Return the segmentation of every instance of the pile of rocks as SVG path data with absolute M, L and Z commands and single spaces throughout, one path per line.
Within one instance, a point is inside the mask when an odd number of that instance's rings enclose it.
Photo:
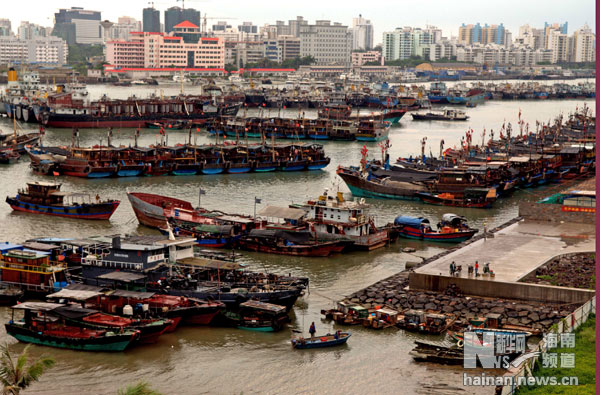
M 522 282 L 578 288 L 587 289 L 595 289 L 594 281 L 595 271 L 595 253 L 573 253 L 566 254 L 556 257 L 523 279 Z
M 577 308 L 577 305 L 557 305 L 526 303 L 519 301 L 480 298 L 463 296 L 460 289 L 452 288 L 443 293 L 427 291 L 412 291 L 405 289 L 408 284 L 408 279 L 398 275 L 394 278 L 389 278 L 352 295 L 345 300 L 369 308 L 386 305 L 398 311 L 404 311 L 410 309 L 428 310 L 453 314 L 460 318 L 465 319 L 484 316 L 489 313 L 496 313 L 501 314 L 504 322 L 509 324 L 526 326 L 536 329 L 545 330 Z

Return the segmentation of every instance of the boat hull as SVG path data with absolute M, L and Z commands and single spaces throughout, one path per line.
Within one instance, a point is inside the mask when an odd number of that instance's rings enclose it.
M 10 205 L 12 209 L 16 211 L 70 218 L 83 219 L 89 219 L 108 220 L 112 215 L 121 202 L 119 201 L 88 205 L 62 206 L 54 206 L 34 205 L 29 203 L 25 203 L 14 198 L 7 197 L 6 201 Z
M 473 237 L 477 230 L 449 233 L 423 233 L 418 229 L 406 226 L 399 230 L 399 236 L 405 238 L 436 242 L 459 243 L 467 240 Z
M 5 324 L 7 333 L 21 342 L 60 348 L 84 351 L 95 351 L 118 352 L 123 351 L 131 345 L 137 338 L 131 335 L 118 335 L 84 339 L 66 338 L 49 335 L 19 327 L 14 324 Z

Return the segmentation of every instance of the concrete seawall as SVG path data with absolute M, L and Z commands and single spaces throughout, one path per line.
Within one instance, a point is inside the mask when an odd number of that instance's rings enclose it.
M 553 303 L 580 304 L 584 303 L 594 296 L 595 292 L 590 290 L 523 283 L 506 282 L 502 282 L 491 280 L 468 278 L 461 278 L 445 276 L 438 276 L 427 274 L 412 272 L 409 276 L 409 286 L 411 290 L 420 290 L 442 292 L 451 285 L 455 285 L 461 290 L 464 295 L 540 302 Z
M 566 222 L 590 224 L 595 224 L 595 213 L 581 212 L 568 212 L 562 211 L 562 206 L 558 204 L 546 204 L 527 202 L 523 202 L 519 204 L 519 216 L 524 218 L 538 221 L 561 222 Z

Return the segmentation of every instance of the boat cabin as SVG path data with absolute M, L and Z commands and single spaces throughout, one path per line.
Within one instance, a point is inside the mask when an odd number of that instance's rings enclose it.
M 13 284 L 17 284 L 34 291 L 42 291 L 49 290 L 58 283 L 58 286 L 66 285 L 65 265 L 52 263 L 51 264 L 49 254 L 29 250 L 21 250 L 13 249 L 0 256 L 0 268 L 2 272 L 2 283 Z
M 380 308 L 375 311 L 375 318 L 378 320 L 383 321 L 387 324 L 394 325 L 396 325 L 398 321 L 398 312 L 395 310 L 390 309 L 386 308 Z
M 179 259 L 194 257 L 193 247 L 195 243 L 195 238 L 177 238 L 172 240 L 162 237 L 144 236 L 132 237 L 122 240 L 119 235 L 112 238 L 110 246 L 106 254 L 96 255 L 97 250 L 92 251 L 84 248 L 84 258 L 82 258 L 82 268 L 84 277 L 93 277 L 117 270 L 136 272 L 147 271 L 155 269 L 162 265 L 175 262 Z
M 343 313 L 354 317 L 360 319 L 364 319 L 368 318 L 369 314 L 368 309 L 360 305 L 348 303 L 349 302 L 338 302 L 338 310 Z
M 369 234 L 371 219 L 366 216 L 365 211 L 369 206 L 362 198 L 360 201 L 347 201 L 343 198 L 343 194 L 339 192 L 334 196 L 328 194 L 327 190 L 315 201 L 309 201 L 303 206 L 307 213 L 307 220 L 312 222 L 316 231 L 318 232 L 334 234 L 342 234 L 348 236 L 361 236 Z

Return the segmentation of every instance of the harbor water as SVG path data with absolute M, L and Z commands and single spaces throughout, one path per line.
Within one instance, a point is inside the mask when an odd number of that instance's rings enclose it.
M 32 355 L 52 355 L 58 363 L 30 388 L 29 393 L 84 394 L 114 394 L 118 389 L 143 379 L 165 394 L 237 393 L 362 393 L 369 392 L 410 393 L 463 392 L 461 368 L 415 363 L 408 353 L 413 347 L 414 340 L 424 336 L 393 329 L 378 331 L 349 326 L 352 336 L 346 346 L 327 350 L 292 350 L 290 343 L 291 328 L 307 333 L 311 322 L 315 322 L 318 334 L 335 331 L 333 324 L 321 320 L 320 310 L 331 307 L 334 301 L 404 269 L 406 262 L 433 255 L 450 246 L 401 239 L 388 247 L 370 252 L 358 252 L 324 258 L 305 258 L 243 253 L 242 261 L 251 269 L 310 277 L 310 288 L 293 309 L 291 326 L 278 333 L 262 333 L 226 328 L 184 327 L 171 334 L 163 335 L 155 345 L 138 347 L 119 354 L 88 353 L 31 346 Z M 362 142 L 325 142 L 324 147 L 332 163 L 322 171 L 308 172 L 174 177 L 176 176 L 97 179 L 58 177 L 64 191 L 82 192 L 122 201 L 110 221 L 88 221 L 12 212 L 7 204 L 0 205 L 0 241 L 18 242 L 37 236 L 79 237 L 115 234 L 154 234 L 158 232 L 138 225 L 125 191 L 147 192 L 181 198 L 197 205 L 200 187 L 207 192 L 201 199 L 202 207 L 236 213 L 253 214 L 255 197 L 262 199 L 256 211 L 267 205 L 285 206 L 316 198 L 327 188 L 341 191 L 350 199 L 348 188 L 334 173 L 338 165 L 359 164 Z M 421 154 L 421 138 L 427 137 L 426 155 L 438 156 L 442 138 L 446 148 L 460 145 L 460 138 L 473 128 L 473 144 L 481 144 L 483 128 L 487 130 L 486 141 L 492 128 L 497 138 L 502 124 L 510 122 L 516 134 L 519 110 L 532 131 L 537 121 L 548 122 L 561 113 L 565 115 L 584 105 L 593 106 L 594 100 L 491 101 L 467 110 L 468 122 L 433 122 L 413 121 L 409 113 L 390 129 L 390 158 Z M 399 215 L 424 216 L 435 224 L 446 211 L 466 216 L 472 226 L 493 228 L 517 215 L 519 201 L 532 198 L 541 190 L 517 191 L 511 198 L 499 200 L 490 210 L 436 207 L 413 201 L 367 200 L 378 225 L 385 225 Z M 12 196 L 30 181 L 52 181 L 52 177 L 34 175 L 30 170 L 28 158 L 23 157 L 19 163 L 0 167 L 0 196 Z M 145 96 L 156 91 L 153 87 L 118 87 L 97 85 L 88 87 L 94 99 L 107 91 L 111 97 Z M 107 129 L 80 129 L 81 147 L 107 143 Z M 47 129 L 43 144 L 50 146 L 71 144 L 71 129 Z M 135 130 L 114 128 L 113 145 L 132 145 Z M 139 144 L 145 146 L 161 141 L 157 130 L 141 129 Z M 186 130 L 167 131 L 169 144 L 185 143 L 189 135 Z M 198 143 L 214 143 L 214 137 L 194 130 L 192 139 Z M 15 351 L 25 347 L 6 335 L 3 325 L 0 330 L 0 340 L 9 342 Z M 381 159 L 379 143 L 366 143 L 370 158 Z M 0 119 L 0 128 L 5 133 L 13 129 L 11 120 Z M 179 87 L 173 85 L 161 88 L 165 95 L 178 94 Z M 10 309 L 0 308 L 0 322 L 10 320 Z M 286 116 L 296 116 L 299 110 L 282 110 Z M 402 253 L 404 247 L 414 247 L 415 253 Z M 306 110 L 306 116 L 316 116 L 315 110 Z M 195 87 L 186 88 L 186 93 L 195 94 Z M 36 125 L 25 124 L 23 128 L 35 130 Z

